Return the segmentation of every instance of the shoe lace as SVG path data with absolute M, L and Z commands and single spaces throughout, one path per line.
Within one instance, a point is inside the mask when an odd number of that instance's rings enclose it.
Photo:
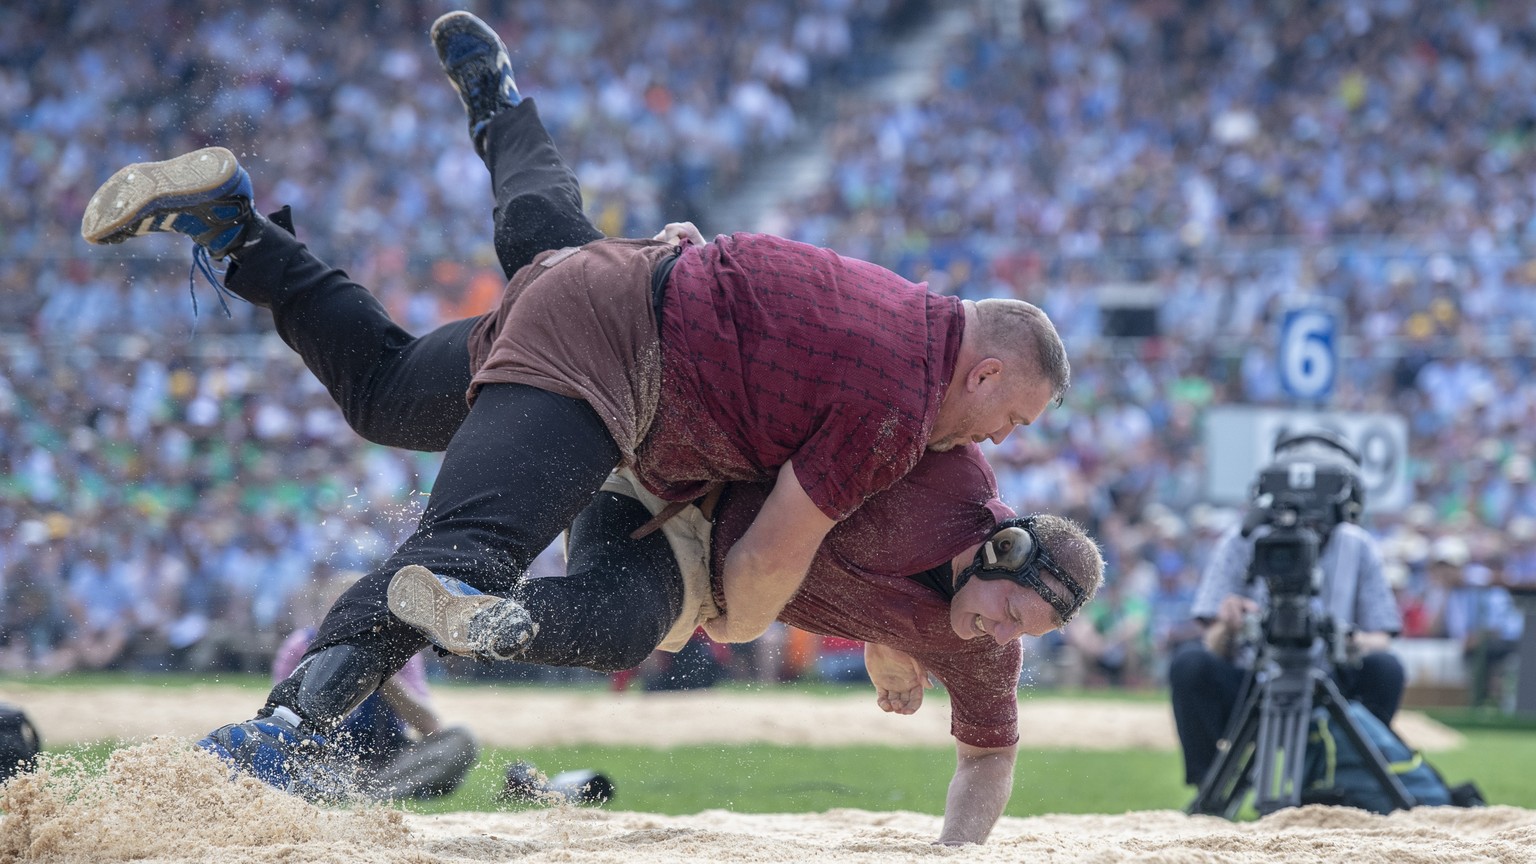
M 196 275 L 201 274 L 207 283 L 213 287 L 217 298 L 227 317 L 233 317 L 229 306 L 225 299 L 226 295 L 235 296 L 222 282 L 228 268 L 220 269 L 215 266 L 207 249 L 201 245 L 194 245 L 192 269 L 189 273 L 189 291 L 192 301 L 194 317 L 198 315 L 198 304 L 196 290 Z

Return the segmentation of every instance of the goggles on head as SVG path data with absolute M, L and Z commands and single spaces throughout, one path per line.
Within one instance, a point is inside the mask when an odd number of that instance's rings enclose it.
M 1034 517 L 1004 520 L 979 548 L 971 565 L 961 572 L 955 584 L 956 592 L 972 577 L 988 580 L 1005 579 L 1032 590 L 1048 602 L 1064 624 L 1077 614 L 1086 601 L 1086 591 L 1054 561 L 1045 549 L 1033 527 Z M 1040 574 L 1042 570 L 1060 582 L 1072 596 L 1061 596 L 1042 580 Z

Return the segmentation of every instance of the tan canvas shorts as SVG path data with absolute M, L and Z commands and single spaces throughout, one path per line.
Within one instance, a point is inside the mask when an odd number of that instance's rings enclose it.
M 686 644 L 699 625 L 721 614 L 712 597 L 709 565 L 711 524 L 697 506 L 688 505 L 662 523 L 659 529 L 669 542 L 681 572 L 683 581 L 683 600 L 681 613 L 657 648 L 675 653 Z M 620 468 L 611 474 L 603 485 L 602 490 L 633 498 L 642 503 L 654 517 L 670 504 L 647 491 L 629 468 Z

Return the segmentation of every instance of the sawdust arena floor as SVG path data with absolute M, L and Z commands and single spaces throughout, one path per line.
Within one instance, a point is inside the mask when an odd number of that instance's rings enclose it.
M 740 814 L 718 809 L 682 816 L 572 808 L 421 815 L 378 806 L 321 809 L 248 780 L 231 783 L 219 762 L 187 747 L 186 742 L 223 723 L 249 716 L 261 695 L 231 686 L 123 686 L 91 692 L 42 686 L 0 684 L 0 701 L 23 705 L 52 747 L 107 738 L 136 742 L 115 752 L 104 772 L 87 772 L 64 755 L 8 785 L 0 798 L 0 862 L 225 862 L 459 864 L 470 862 L 571 862 L 781 861 L 1136 862 L 1179 864 L 1346 861 L 1356 864 L 1412 862 L 1536 862 L 1536 811 L 1497 806 L 1472 810 L 1425 808 L 1384 817 L 1341 808 L 1303 807 L 1242 824 L 1166 811 L 1001 819 L 987 845 L 953 849 L 931 845 L 941 826 L 940 814 L 842 809 L 818 813 Z M 509 747 L 580 743 L 740 743 L 758 741 L 830 747 L 851 743 L 926 745 L 947 741 L 948 708 L 936 698 L 911 717 L 883 715 L 868 694 L 835 697 L 766 693 L 603 694 L 486 687 L 440 688 L 434 699 L 445 718 L 470 726 L 487 745 Z M 1035 748 L 1176 748 L 1167 704 L 1031 698 L 1021 703 L 1021 720 Z M 1409 743 L 1431 752 L 1459 746 L 1457 733 L 1409 711 L 1397 726 Z

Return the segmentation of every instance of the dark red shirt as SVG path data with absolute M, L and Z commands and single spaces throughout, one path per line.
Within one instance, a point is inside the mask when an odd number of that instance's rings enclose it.
M 994 474 L 974 444 L 944 453 L 927 453 L 910 474 L 876 496 L 829 533 L 799 591 L 778 617 L 779 621 L 814 633 L 887 645 L 914 656 L 944 684 L 952 699 L 951 732 L 957 740 L 979 747 L 1002 747 L 1017 743 L 1017 687 L 1023 657 L 1018 640 L 1000 646 L 986 638 L 963 640 L 951 630 L 948 597 L 910 577 L 944 563 L 985 538 L 999 521 L 1015 514 L 998 499 Z M 731 545 L 740 538 L 768 495 L 768 484 L 736 484 L 728 488 L 716 512 L 712 551 L 716 580 Z M 717 580 L 715 598 L 724 606 Z
M 662 382 L 655 420 L 637 452 L 636 474 L 657 496 L 676 501 L 696 497 L 710 481 L 771 481 L 782 464 L 793 459 L 796 474 L 812 501 L 830 518 L 843 519 L 872 494 L 893 484 L 919 461 L 955 365 L 965 320 L 959 299 L 937 295 L 882 268 L 828 250 L 767 235 L 733 234 L 682 252 L 669 277 L 662 312 Z

